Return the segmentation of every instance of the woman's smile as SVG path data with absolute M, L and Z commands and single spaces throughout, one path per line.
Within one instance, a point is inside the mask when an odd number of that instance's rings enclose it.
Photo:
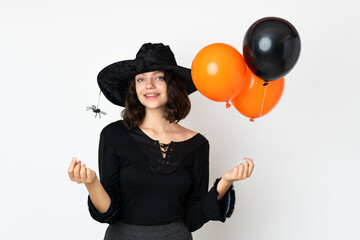
M 154 71 L 152 72 L 148 72 L 136 75 L 135 78 L 135 86 L 137 94 L 139 100 L 145 107 L 150 108 L 155 108 L 164 107 L 167 101 L 167 87 L 166 82 L 164 78 L 164 71 Z
M 144 95 L 147 99 L 155 99 L 161 94 L 157 93 L 148 93 Z

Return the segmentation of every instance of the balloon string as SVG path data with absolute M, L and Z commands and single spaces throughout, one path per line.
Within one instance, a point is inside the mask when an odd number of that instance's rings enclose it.
M 251 149 L 250 158 L 253 159 L 254 153 L 255 144 L 255 140 L 257 133 L 257 128 L 258 128 L 256 123 L 253 118 L 249 120 L 251 121 L 253 126 L 252 127 L 252 142 Z M 260 112 L 260 116 L 258 117 L 262 117 L 263 108 L 266 95 L 266 91 L 267 89 L 268 83 L 266 82 L 264 93 L 262 103 Z
M 250 127 L 251 129 L 251 139 L 250 154 L 247 156 L 244 157 L 250 157 L 248 158 L 254 159 L 255 148 L 255 144 L 257 132 L 258 127 L 256 122 L 252 122 Z M 234 121 L 235 125 L 237 121 L 236 117 L 237 118 L 235 113 L 238 113 L 233 109 L 231 109 L 232 114 Z M 247 160 L 242 160 L 233 165 L 233 168 L 238 165 L 246 161 Z M 240 137 L 241 137 L 239 132 L 237 131 L 236 131 Z M 236 125 L 235 128 L 236 130 Z
M 234 130 L 235 128 L 236 130 L 237 118 L 234 112 L 233 108 L 231 109 L 230 110 L 232 114 L 235 126 Z M 242 162 L 244 161 L 239 161 L 241 162 L 238 162 L 231 167 L 233 168 Z M 239 136 L 241 137 L 239 132 L 237 131 L 236 131 Z
M 99 104 L 100 99 L 101 91 L 100 89 L 98 100 L 97 107 L 96 107 L 98 110 Z
M 252 160 L 254 155 L 255 141 L 255 136 L 257 131 L 255 130 L 257 130 L 257 126 L 255 122 L 252 122 L 252 138 L 251 149 L 250 156 L 249 156 Z
M 261 118 L 262 114 L 264 104 L 265 96 L 266 96 L 267 84 L 265 87 L 263 99 L 260 113 L 260 116 Z

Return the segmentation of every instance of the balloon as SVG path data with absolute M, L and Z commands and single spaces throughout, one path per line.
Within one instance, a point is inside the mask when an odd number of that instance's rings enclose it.
M 244 83 L 244 77 L 246 65 L 242 56 L 236 49 L 229 45 L 222 43 L 214 43 L 205 47 L 199 51 L 192 62 L 191 73 L 194 84 L 201 94 L 210 99 L 219 102 L 230 101 L 241 89 Z
M 296 64 L 299 57 L 301 47 L 300 44 L 300 38 L 297 31 L 293 25 L 284 19 L 273 17 L 267 17 L 259 20 L 252 24 L 246 33 L 243 42 L 243 53 L 247 65 L 255 75 L 264 80 L 276 80 L 281 78 L 287 74 L 294 66 Z
M 241 91 L 231 101 L 231 102 L 238 112 L 245 116 L 253 119 L 254 118 L 262 117 L 268 113 L 276 106 L 280 99 L 282 95 L 284 88 L 284 78 L 279 79 L 275 81 L 268 82 L 267 86 L 263 85 L 264 81 L 252 73 L 247 67 L 245 77 L 245 85 Z

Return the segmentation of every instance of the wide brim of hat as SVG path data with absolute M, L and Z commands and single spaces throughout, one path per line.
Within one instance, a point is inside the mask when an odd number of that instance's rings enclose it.
M 124 107 L 125 105 L 125 100 L 130 84 L 130 80 L 134 78 L 137 74 L 159 70 L 169 70 L 175 73 L 180 76 L 186 89 L 189 95 L 197 90 L 192 80 L 191 75 L 191 69 L 179 66 L 170 65 L 166 63 L 158 62 L 145 62 L 140 60 L 134 59 L 136 60 L 128 60 L 116 62 L 106 67 L 100 71 L 97 77 L 98 84 L 105 97 L 114 104 Z

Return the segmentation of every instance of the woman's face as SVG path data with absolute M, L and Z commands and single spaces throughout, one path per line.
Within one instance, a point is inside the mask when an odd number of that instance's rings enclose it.
M 167 86 L 164 77 L 164 71 L 154 71 L 152 72 L 148 72 L 139 74 L 135 76 L 135 86 L 137 95 L 140 102 L 147 108 L 153 108 L 151 109 L 160 108 L 164 108 L 167 102 Z

